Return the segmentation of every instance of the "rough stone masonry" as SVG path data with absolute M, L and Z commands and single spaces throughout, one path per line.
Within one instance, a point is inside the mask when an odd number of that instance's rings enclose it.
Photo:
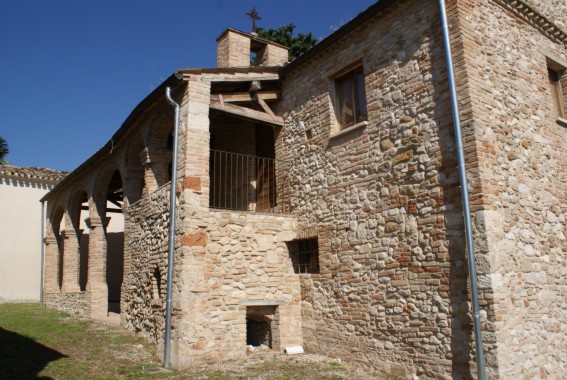
M 109 142 L 48 193 L 45 282 L 45 305 L 99 320 L 118 312 L 123 326 L 155 342 L 163 350 L 172 142 L 173 115 L 163 96 L 168 86 L 181 106 L 173 299 L 172 363 L 179 368 L 200 361 L 219 361 L 245 357 L 248 345 L 263 344 L 277 353 L 297 344 L 310 351 L 350 360 L 405 378 L 476 378 L 476 365 L 461 195 L 438 2 L 419 0 L 379 1 L 295 61 L 288 64 L 284 46 L 229 28 L 218 37 L 218 68 L 180 69 L 140 103 Z M 562 378 L 567 370 L 566 234 L 567 196 L 567 41 L 564 3 L 555 1 L 487 0 L 448 0 L 447 6 L 473 220 L 484 351 L 489 378 Z M 123 247 L 109 244 L 112 225 L 123 226 Z M 260 66 L 250 66 L 250 53 L 255 53 Z

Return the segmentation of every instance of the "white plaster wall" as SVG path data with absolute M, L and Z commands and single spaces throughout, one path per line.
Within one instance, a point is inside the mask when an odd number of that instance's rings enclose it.
M 15 301 L 39 301 L 40 289 L 41 243 L 40 239 L 41 213 L 40 198 L 53 187 L 33 180 L 23 179 L 15 179 L 0 177 L 0 302 Z

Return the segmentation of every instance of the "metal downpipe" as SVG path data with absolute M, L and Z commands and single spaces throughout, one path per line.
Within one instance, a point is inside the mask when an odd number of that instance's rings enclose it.
M 478 296 L 477 278 L 472 229 L 470 207 L 468 195 L 468 191 L 463 144 L 461 132 L 460 117 L 454 73 L 448 27 L 446 9 L 444 0 L 439 0 L 439 4 L 442 27 L 442 33 L 444 42 L 446 63 L 448 76 L 455 136 L 458 157 L 459 169 L 465 226 L 468 255 L 468 262 L 473 312 L 476 352 L 477 375 L 479 380 L 486 380 L 484 356 L 482 342 Z
M 170 201 L 170 224 L 168 240 L 168 257 L 167 280 L 166 303 L 166 321 L 165 330 L 164 353 L 164 359 L 163 368 L 169 368 L 170 354 L 171 328 L 172 306 L 172 292 L 173 270 L 175 243 L 176 200 L 177 170 L 178 137 L 179 125 L 179 118 L 180 106 L 172 99 L 170 87 L 166 87 L 166 99 L 171 105 L 175 107 L 175 118 L 173 138 L 172 178 L 171 178 Z
M 44 257 L 45 253 L 44 230 L 45 208 L 44 201 L 40 201 L 41 205 L 41 209 L 40 216 L 41 214 L 40 232 L 41 246 L 40 250 L 41 254 L 40 275 L 40 295 L 39 299 L 40 305 L 43 305 L 43 289 L 44 267 Z

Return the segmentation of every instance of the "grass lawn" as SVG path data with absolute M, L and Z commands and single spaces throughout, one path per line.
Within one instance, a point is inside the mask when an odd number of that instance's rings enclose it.
M 274 357 L 254 354 L 241 361 L 195 366 L 189 370 L 177 371 L 162 371 L 160 360 L 153 354 L 155 350 L 153 346 L 119 327 L 113 327 L 86 321 L 81 321 L 62 313 L 44 308 L 36 304 L 0 304 L 0 379 L 6 380 L 37 379 L 212 379 L 216 380 L 233 379 L 270 379 L 274 380 L 297 379 L 373 379 L 381 378 L 376 374 L 366 372 L 322 356 L 310 355 L 287 356 L 279 355 Z

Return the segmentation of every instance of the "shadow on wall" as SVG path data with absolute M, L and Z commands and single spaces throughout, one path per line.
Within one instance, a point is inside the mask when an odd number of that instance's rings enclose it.
M 119 304 L 121 296 L 121 287 L 123 279 L 123 258 L 124 236 L 124 232 L 108 232 L 106 236 L 107 240 L 107 273 L 108 295 L 109 302 Z
M 443 194 L 436 202 L 445 205 L 444 218 L 448 253 L 450 265 L 448 276 L 449 284 L 443 284 L 445 293 L 448 289 L 450 306 L 445 312 L 449 315 L 451 334 L 450 348 L 451 358 L 451 372 L 453 379 L 473 379 L 474 368 L 470 365 L 475 361 L 472 349 L 474 339 L 473 332 L 473 323 L 469 303 L 471 297 L 468 286 L 469 280 L 466 252 L 466 242 L 462 199 L 457 151 L 453 126 L 448 85 L 446 79 L 448 75 L 445 65 L 433 65 L 432 70 L 435 93 L 440 94 L 439 101 L 440 106 L 435 108 L 435 117 L 438 127 L 437 135 L 439 139 L 441 148 L 441 165 L 437 168 L 439 181 L 443 189 Z M 444 62 L 444 49 L 442 44 L 438 45 L 433 40 L 429 42 L 433 62 Z M 474 169 L 469 165 L 466 170 L 470 172 Z
M 48 377 L 37 377 L 38 373 L 42 371 L 50 362 L 67 357 L 67 356 L 34 341 L 34 340 L 7 330 L 0 328 L 0 377 L 3 379 L 51 379 Z

